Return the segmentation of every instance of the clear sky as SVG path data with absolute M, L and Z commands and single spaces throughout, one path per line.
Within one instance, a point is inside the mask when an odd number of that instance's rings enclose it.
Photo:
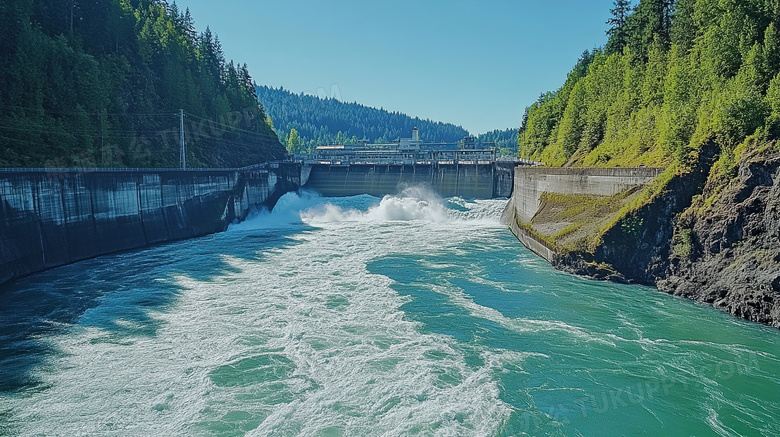
M 189 7 L 201 32 L 207 25 L 220 37 L 226 57 L 249 65 L 252 76 L 258 84 L 284 88 L 293 91 L 337 97 L 341 100 L 398 111 L 414 116 L 459 124 L 474 134 L 519 126 L 524 108 L 536 100 L 540 93 L 560 87 L 581 53 L 606 42 L 605 29 L 612 0 L 408 0 L 383 1 L 363 0 L 176 0 L 181 9 Z

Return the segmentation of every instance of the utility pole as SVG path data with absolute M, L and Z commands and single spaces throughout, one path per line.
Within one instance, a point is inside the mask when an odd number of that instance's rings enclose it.
M 182 169 L 186 169 L 186 153 L 185 145 L 184 122 L 184 113 L 183 109 L 180 109 L 180 163 Z
M 103 115 L 105 111 L 105 108 L 101 113 L 100 116 L 101 141 L 101 166 L 105 168 L 105 161 L 106 155 L 105 157 L 104 140 L 104 119 Z

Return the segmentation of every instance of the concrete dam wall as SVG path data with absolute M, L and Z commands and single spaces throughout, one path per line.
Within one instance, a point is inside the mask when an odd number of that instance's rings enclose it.
M 514 209 L 519 219 L 524 222 L 530 222 L 539 209 L 541 202 L 542 193 L 612 196 L 634 187 L 645 185 L 657 177 L 664 170 L 655 168 L 544 168 L 532 167 L 516 167 L 515 172 L 513 193 L 510 204 Z
M 381 197 L 398 193 L 408 186 L 427 186 L 442 197 L 491 198 L 509 197 L 512 193 L 514 164 L 497 162 L 486 164 L 440 163 L 418 164 L 355 164 L 347 165 L 317 164 L 304 167 L 303 174 L 308 174 L 308 180 L 304 180 L 304 188 L 315 190 L 327 197 L 341 197 L 365 194 Z
M 647 185 L 662 173 L 663 169 L 651 168 L 555 168 L 517 167 L 515 171 L 513 192 L 501 220 L 508 225 L 515 236 L 528 248 L 552 263 L 556 255 L 555 250 L 546 243 L 521 229 L 520 224 L 529 224 L 540 210 L 542 193 L 577 195 L 613 196 L 633 188 Z
M 231 222 L 245 218 L 252 207 L 272 207 L 281 195 L 299 187 L 300 171 L 297 165 L 282 164 L 248 170 L 160 170 L 148 169 L 126 170 L 0 170 L 0 283 L 25 275 L 101 255 L 165 242 L 190 238 L 223 231 Z

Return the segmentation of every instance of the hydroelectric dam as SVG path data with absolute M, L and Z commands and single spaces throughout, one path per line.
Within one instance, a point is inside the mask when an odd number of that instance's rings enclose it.
M 368 435 L 612 435 L 616 428 L 630 434 L 667 435 L 680 428 L 691 435 L 715 435 L 726 428 L 735 435 L 777 435 L 780 336 L 762 326 L 725 318 L 719 311 L 643 287 L 587 281 L 557 272 L 529 251 L 523 250 L 498 219 L 507 201 L 365 196 L 330 198 L 286 193 L 270 213 L 258 215 L 215 235 L 107 256 L 2 284 L 0 366 L 3 370 L 0 435 Z M 292 162 L 287 166 L 234 170 L 150 170 L 14 172 L 0 173 L 0 200 L 20 214 L 1 217 L 19 228 L 0 230 L 0 235 L 35 246 L 36 237 L 46 242 L 44 253 L 29 251 L 26 260 L 51 262 L 88 255 L 91 243 L 107 250 L 219 229 L 251 203 L 274 201 L 265 194 L 281 192 L 301 168 Z M 517 183 L 531 190 L 521 211 L 533 212 L 540 192 L 601 184 L 601 175 L 585 174 L 581 177 L 530 175 Z
M 412 160 L 408 158 L 397 160 L 339 160 L 309 162 L 291 161 L 272 163 L 240 169 L 0 169 L 0 283 L 41 271 L 102 255 L 222 232 L 232 223 L 245 219 L 253 209 L 271 209 L 282 195 L 302 188 L 315 191 L 326 197 L 345 197 L 364 194 L 380 197 L 399 193 L 411 186 L 427 188 L 440 196 L 479 199 L 507 198 L 512 194 L 515 162 L 480 159 L 462 159 L 473 152 L 453 152 L 444 159 Z
M 509 197 L 512 193 L 513 183 L 514 162 L 470 162 L 466 163 L 451 161 L 447 162 L 406 163 L 377 163 L 335 164 L 327 162 L 321 163 L 304 164 L 302 168 L 302 177 L 303 187 L 317 192 L 326 197 L 344 197 L 365 194 L 380 197 L 400 192 L 406 187 L 415 186 L 427 187 L 440 196 L 485 199 Z
M 368 144 L 321 146 L 313 154 L 293 157 L 288 161 L 269 163 L 238 169 L 96 169 L 0 169 L 0 283 L 51 268 L 106 254 L 222 232 L 233 222 L 244 220 L 253 209 L 272 209 L 281 195 L 301 188 L 318 192 L 325 197 L 346 197 L 365 194 L 380 197 L 401 193 L 407 187 L 426 187 L 439 196 L 473 199 L 510 198 L 514 187 L 515 165 L 537 165 L 531 161 L 498 159 L 495 149 L 478 149 L 475 137 L 467 137 L 456 143 L 423 143 L 415 127 L 410 138 L 387 144 Z
M 507 198 L 511 196 L 514 183 L 514 168 L 518 165 L 539 165 L 534 162 L 512 158 L 498 157 L 495 148 L 479 148 L 475 137 L 466 137 L 455 143 L 423 143 L 416 127 L 412 132 L 412 137 L 386 144 L 369 144 L 363 141 L 353 145 L 318 146 L 313 153 L 294 157 L 302 166 L 301 181 L 304 188 L 316 191 L 327 197 L 341 197 L 367 194 L 379 197 L 398 193 L 408 186 L 425 187 L 443 197 L 457 197 L 477 199 Z

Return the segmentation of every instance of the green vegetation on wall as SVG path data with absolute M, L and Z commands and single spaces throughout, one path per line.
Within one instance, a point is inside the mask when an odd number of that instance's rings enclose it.
M 691 160 L 689 156 L 710 140 L 728 153 L 752 134 L 776 139 L 780 132 L 780 2 L 775 0 L 641 0 L 632 9 L 628 1 L 616 0 L 608 33 L 610 37 L 606 47 L 584 52 L 561 88 L 541 95 L 527 110 L 518 137 L 518 155 L 554 166 L 633 166 L 642 165 L 664 167 Z
M 185 132 L 189 166 L 241 166 L 283 157 L 286 153 L 267 123 L 263 108 L 257 102 L 253 82 L 245 65 L 240 66 L 225 60 L 218 38 L 209 29 L 198 35 L 190 13 L 162 0 L 4 0 L 0 5 L 0 131 L 0 167 L 21 166 L 99 166 L 175 167 L 179 165 L 179 109 L 186 111 Z

